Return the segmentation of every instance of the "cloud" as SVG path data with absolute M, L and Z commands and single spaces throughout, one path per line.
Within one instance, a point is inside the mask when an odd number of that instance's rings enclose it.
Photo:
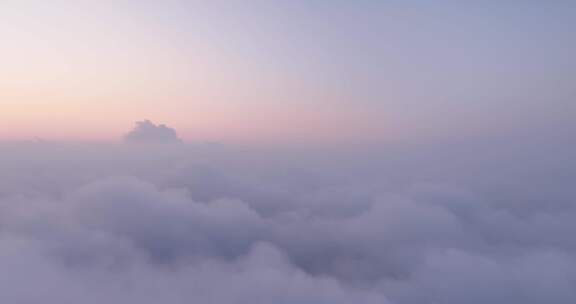
M 149 120 L 145 120 L 136 122 L 136 125 L 133 130 L 132 130 L 124 136 L 124 141 L 130 143 L 181 143 L 182 141 L 178 136 L 175 129 L 169 127 L 163 124 L 157 125 Z
M 7 302 L 39 303 L 47 300 L 65 303 L 105 301 L 109 303 L 180 303 L 184 301 L 200 301 L 204 303 L 347 303 L 387 303 L 385 296 L 374 292 L 363 292 L 344 286 L 334 278 L 312 276 L 294 265 L 276 246 L 266 240 L 265 230 L 269 228 L 264 219 L 241 201 L 222 200 L 207 204 L 190 200 L 184 192 L 175 190 L 159 191 L 154 185 L 132 178 L 113 178 L 88 185 L 72 192 L 55 202 L 28 200 L 16 205 L 4 200 L 3 235 L 0 239 L 6 248 L 0 256 L 0 265 L 6 264 L 13 274 L 0 274 L 0 280 L 7 283 L 0 288 L 0 298 Z M 26 292 L 16 285 L 23 284 L 39 289 L 34 293 Z M 118 288 L 114 284 L 128 284 L 131 288 Z M 42 284 L 40 280 L 48 280 L 49 285 Z
M 541 170 L 531 158 L 526 160 L 473 155 L 470 159 L 441 156 L 421 147 L 396 154 L 382 152 L 371 158 L 349 154 L 340 157 L 332 150 L 304 157 L 278 152 L 247 151 L 229 148 L 170 145 L 144 150 L 130 145 L 88 146 L 23 145 L 0 150 L 0 269 L 0 302 L 5 303 L 185 303 L 192 302 L 222 304 L 267 303 L 388 303 L 392 304 L 527 303 L 575 303 L 576 242 L 568 232 L 576 229 L 576 197 L 569 181 L 576 171 L 566 158 L 548 157 L 545 166 L 562 170 Z M 455 147 L 449 146 L 444 152 L 459 155 Z

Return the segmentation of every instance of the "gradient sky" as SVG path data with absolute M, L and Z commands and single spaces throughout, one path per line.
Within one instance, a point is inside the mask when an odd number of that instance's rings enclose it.
M 129 1 L 3 0 L 0 6 L 0 140 L 40 138 L 59 140 L 117 140 L 137 120 L 148 119 L 177 128 L 183 139 L 238 142 L 276 142 L 309 141 L 320 142 L 383 141 L 387 139 L 474 136 L 521 132 L 567 133 L 576 120 L 576 34 L 576 1 L 257 1 Z

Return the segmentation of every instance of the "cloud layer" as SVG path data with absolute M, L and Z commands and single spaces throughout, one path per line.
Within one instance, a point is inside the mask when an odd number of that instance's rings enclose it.
M 573 303 L 576 299 L 576 242 L 570 234 L 576 227 L 576 208 L 570 178 L 576 170 L 561 157 L 550 157 L 542 164 L 502 155 L 464 158 L 442 156 L 430 147 L 423 151 L 408 149 L 396 153 L 339 155 L 325 151 L 303 157 L 293 153 L 250 151 L 186 145 L 160 146 L 143 151 L 130 145 L 81 147 L 38 144 L 4 147 L 0 165 L 0 254 L 0 303 L 236 303 L 388 303 L 395 304 L 524 303 Z M 508 170 L 496 171 L 488 164 Z

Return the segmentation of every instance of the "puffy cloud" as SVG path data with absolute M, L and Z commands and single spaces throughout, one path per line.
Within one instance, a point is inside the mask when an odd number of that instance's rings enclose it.
M 387 303 L 385 296 L 372 291 L 360 291 L 344 286 L 335 278 L 313 276 L 293 265 L 285 255 L 267 240 L 274 240 L 265 234 L 270 225 L 247 205 L 239 201 L 221 200 L 209 203 L 196 202 L 188 198 L 184 192 L 172 190 L 160 191 L 154 185 L 132 178 L 114 178 L 90 184 L 65 195 L 61 200 L 53 202 L 29 200 L 12 201 L 3 200 L 4 211 L 2 220 L 4 235 L 0 240 L 5 249 L 0 257 L 0 265 L 5 263 L 12 272 L 0 275 L 0 281 L 8 282 L 0 290 L 0 298 L 8 302 L 39 303 L 46 300 L 73 303 L 87 297 L 87 303 L 102 301 L 110 303 L 179 303 L 193 301 L 208 303 L 363 303 Z M 35 293 L 26 292 L 20 285 L 39 289 Z M 113 284 L 125 284 L 123 289 Z M 49 284 L 42 284 L 40 280 L 47 280 Z
M 576 228 L 576 207 L 572 190 L 562 188 L 562 196 L 536 197 L 534 187 L 551 194 L 558 185 L 547 188 L 546 180 L 568 178 L 574 172 L 568 163 L 560 173 L 533 169 L 539 175 L 511 174 L 505 179 L 492 169 L 506 164 L 511 172 L 534 163 L 491 159 L 492 167 L 486 168 L 484 160 L 461 161 L 458 170 L 450 171 L 444 162 L 429 161 L 425 170 L 415 165 L 418 158 L 385 154 L 370 160 L 360 157 L 330 160 L 326 157 L 303 159 L 260 152 L 247 155 L 234 149 L 204 151 L 198 146 L 172 145 L 143 150 L 127 145 L 93 147 L 28 145 L 0 155 L 0 239 L 0 294 L 1 303 L 190 303 L 383 303 L 399 304 L 512 303 L 573 303 L 576 299 L 576 243 L 569 233 Z M 491 183 L 495 175 L 512 185 L 521 184 L 531 189 L 529 196 L 513 185 L 505 189 Z M 423 150 L 422 157 L 430 160 L 432 156 Z M 377 162 L 383 169 L 375 170 Z
M 132 143 L 181 143 L 182 141 L 178 136 L 176 130 L 167 126 L 163 124 L 157 125 L 149 120 L 145 120 L 136 122 L 135 128 L 128 133 L 124 136 L 125 142 Z

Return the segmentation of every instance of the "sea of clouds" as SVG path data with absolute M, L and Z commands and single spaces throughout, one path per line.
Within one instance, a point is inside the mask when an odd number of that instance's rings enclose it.
M 576 303 L 576 165 L 573 146 L 557 142 L 496 142 L 473 140 L 428 144 L 397 144 L 368 148 L 343 147 L 265 149 L 206 144 L 184 144 L 165 125 L 160 133 L 175 140 L 158 139 L 159 144 L 144 141 L 141 133 L 133 131 L 125 144 L 0 143 L 0 303 L 15 304 L 56 303 L 82 303 L 141 304 L 152 303 L 257 304 L 262 303 L 299 304 L 340 303 L 443 304 Z M 143 121 L 141 128 L 151 128 Z

